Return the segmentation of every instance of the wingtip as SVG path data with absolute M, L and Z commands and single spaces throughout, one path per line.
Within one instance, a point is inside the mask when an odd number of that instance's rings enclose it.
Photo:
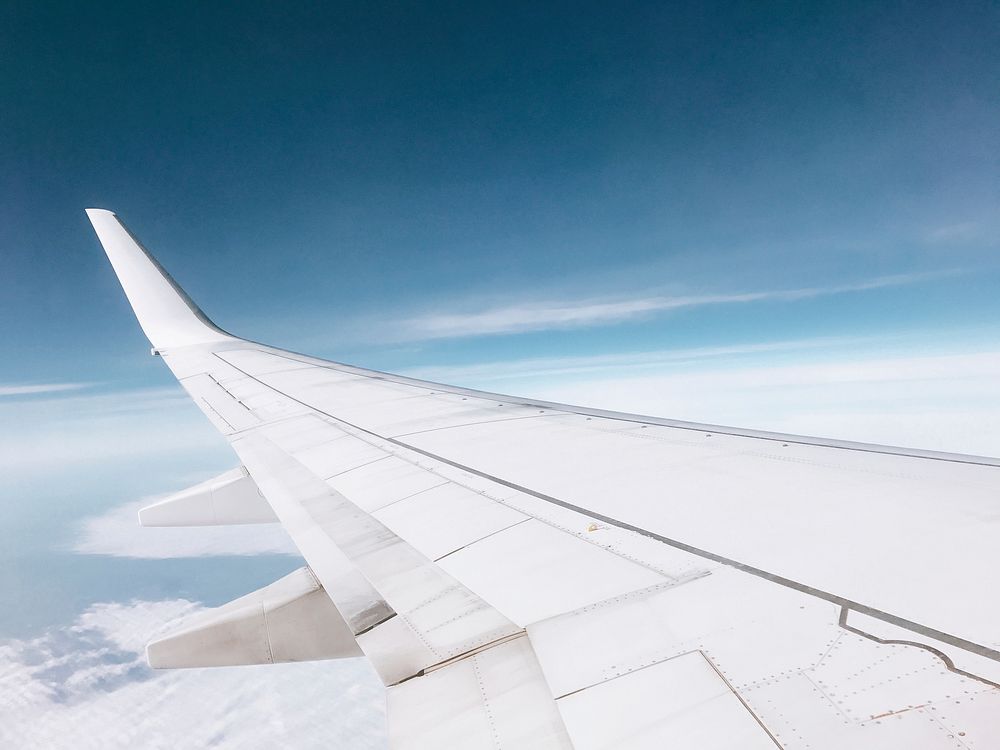
M 115 212 L 109 209 L 100 208 L 94 207 L 89 208 L 84 208 L 85 212 L 89 215 L 100 214 L 105 214 L 116 215 Z
M 214 325 L 129 231 L 115 213 L 107 209 L 87 208 L 86 213 L 118 277 L 143 330 L 155 348 L 161 349 L 232 340 L 231 336 Z

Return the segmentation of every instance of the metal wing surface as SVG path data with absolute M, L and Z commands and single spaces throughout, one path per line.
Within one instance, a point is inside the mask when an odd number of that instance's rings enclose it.
M 1000 469 L 995 459 L 846 443 L 621 414 L 452 387 L 329 362 L 240 339 L 213 325 L 110 211 L 89 210 L 91 220 L 152 346 L 238 455 L 241 468 L 144 511 L 144 523 L 172 524 L 282 522 L 310 567 L 210 613 L 148 648 L 154 666 L 218 665 L 365 655 L 387 685 L 390 744 L 397 748 L 984 748 L 1000 746 L 1000 601 L 991 577 L 1000 566 Z

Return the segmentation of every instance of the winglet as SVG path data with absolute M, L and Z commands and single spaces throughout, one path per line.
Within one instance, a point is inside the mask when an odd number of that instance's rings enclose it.
M 102 209 L 86 209 L 87 214 L 110 261 L 145 334 L 156 349 L 163 349 L 228 340 L 232 337 L 212 323 L 155 259 L 135 238 L 113 212 Z

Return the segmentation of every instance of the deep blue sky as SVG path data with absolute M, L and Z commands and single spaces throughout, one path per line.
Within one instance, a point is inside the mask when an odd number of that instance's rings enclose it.
M 163 370 L 128 356 L 145 348 L 81 210 L 89 205 L 114 208 L 219 323 L 241 334 L 383 367 L 528 355 L 611 351 L 737 340 L 991 322 L 1000 307 L 994 295 L 1000 184 L 1000 13 L 996 3 L 698 3 L 680 4 L 333 4 L 112 4 L 6 3 L 0 13 L 0 240 L 5 264 L 0 279 L 4 381 L 101 380 Z M 886 275 L 956 269 L 965 273 L 925 282 L 792 304 L 778 302 L 629 318 L 625 323 L 421 344 L 403 332 L 404 348 L 384 344 L 393 321 L 428 312 L 475 311 L 515 302 L 623 299 L 655 293 L 727 293 L 851 284 Z M 370 319 L 388 321 L 375 336 L 364 335 Z

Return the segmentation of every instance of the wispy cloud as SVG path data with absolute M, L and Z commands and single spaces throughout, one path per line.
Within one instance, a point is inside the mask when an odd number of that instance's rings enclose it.
M 401 339 L 424 340 L 487 335 L 510 334 L 611 324 L 686 308 L 771 301 L 789 302 L 823 296 L 903 286 L 958 273 L 953 270 L 934 272 L 890 275 L 848 284 L 779 290 L 689 295 L 651 295 L 626 299 L 595 299 L 525 302 L 479 310 L 451 312 L 433 312 L 408 318 L 396 324 Z
M 140 508 L 156 501 L 158 497 L 152 497 L 113 508 L 105 513 L 82 522 L 72 550 L 77 553 L 148 559 L 164 559 L 190 557 L 273 554 L 298 555 L 298 551 L 280 524 L 183 528 L 144 528 L 137 525 L 137 513 Z
M 15 396 L 49 394 L 71 391 L 75 391 L 90 387 L 92 383 L 74 383 L 69 383 L 14 384 L 4 384 L 0 383 L 0 397 L 11 397 Z
M 52 629 L 37 638 L 0 642 L 0 746 L 33 749 L 173 747 L 257 748 L 284 747 L 307 748 L 349 747 L 361 750 L 385 747 L 384 696 L 381 684 L 365 660 L 154 672 L 144 663 L 144 643 L 164 630 L 167 623 L 198 611 L 199 605 L 185 600 L 97 604 L 69 625 Z
M 935 245 L 945 243 L 949 244 L 966 242 L 978 238 L 981 234 L 981 223 L 973 221 L 967 221 L 938 226 L 927 230 L 924 235 L 924 240 Z
M 741 358 L 745 356 L 775 354 L 861 345 L 881 340 L 873 337 L 817 337 L 806 339 L 633 352 L 615 354 L 536 358 L 446 366 L 431 366 L 410 368 L 401 373 L 411 377 L 446 383 L 483 387 L 491 382 L 546 378 L 556 376 L 595 375 L 602 373 L 613 373 L 617 377 L 639 374 L 669 367 L 674 369 L 703 363 L 709 360 Z

